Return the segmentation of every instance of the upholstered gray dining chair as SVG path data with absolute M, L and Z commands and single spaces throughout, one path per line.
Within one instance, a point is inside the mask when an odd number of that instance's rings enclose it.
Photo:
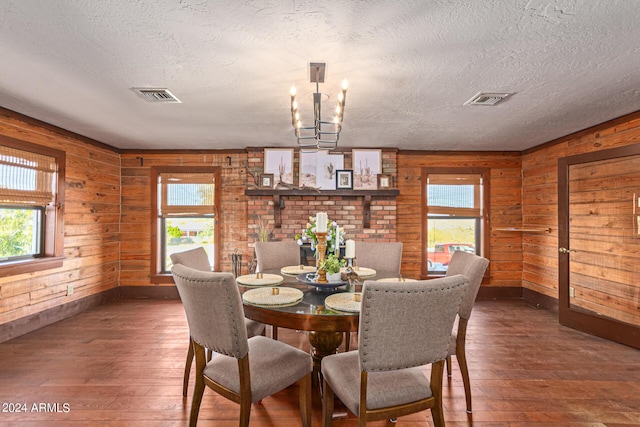
M 355 241 L 356 258 L 356 262 L 358 266 L 371 268 L 375 270 L 379 273 L 400 276 L 401 272 L 401 268 L 402 252 L 403 246 L 402 242 L 379 242 Z M 349 351 L 351 338 L 351 333 L 345 332 L 345 351 Z
M 170 256 L 173 265 L 179 264 L 201 271 L 211 272 L 211 267 L 205 248 L 199 247 L 194 249 L 172 254 Z M 183 396 L 187 396 L 189 377 L 194 357 L 192 341 L 190 336 L 183 380 Z M 245 325 L 247 332 L 248 338 L 258 335 L 264 334 L 265 328 L 264 324 L 245 318 Z
M 255 250 L 257 262 L 256 272 L 274 271 L 277 275 L 281 268 L 287 266 L 300 265 L 300 247 L 295 240 L 289 241 L 255 242 Z M 277 340 L 278 334 L 277 327 L 272 326 L 272 339 Z
M 299 395 L 302 426 L 311 426 L 311 383 L 312 359 L 308 353 L 283 343 L 259 335 L 248 339 L 245 326 L 242 299 L 234 277 L 231 273 L 203 272 L 177 264 L 172 267 L 172 273 L 185 310 L 196 358 L 196 379 L 190 416 L 190 426 L 196 425 L 204 391 L 207 386 L 226 398 L 240 404 L 240 427 L 249 426 L 251 405 L 299 381 L 300 385 Z M 210 361 L 206 360 L 205 349 L 212 349 L 216 354 Z
M 451 356 L 455 355 L 461 372 L 465 392 L 466 406 L 467 413 L 472 413 L 472 405 L 470 383 L 469 375 L 466 356 L 466 332 L 468 323 L 476 297 L 486 270 L 489 264 L 489 260 L 483 257 L 467 252 L 458 251 L 453 254 L 447 270 L 446 277 L 461 274 L 469 277 L 469 287 L 465 295 L 460 308 L 457 325 L 453 330 L 448 355 L 446 362 L 448 378 L 451 378 Z
M 357 266 L 372 268 L 378 271 L 400 275 L 401 270 L 402 250 L 403 246 L 402 242 L 378 242 L 356 241 L 355 244 Z
M 287 266 L 300 265 L 300 247 L 294 240 L 289 241 L 259 242 L 255 242 L 255 249 L 257 261 L 257 272 L 263 272 L 271 270 L 279 270 L 283 267 Z
M 430 280 L 409 282 L 385 282 L 365 281 L 362 296 L 359 330 L 359 350 L 326 356 L 322 360 L 321 369 L 323 376 L 323 427 L 331 426 L 335 393 L 348 409 L 359 417 L 359 426 L 365 426 L 367 421 L 394 418 L 430 408 L 435 426 L 443 427 L 442 391 L 443 371 L 453 325 L 468 284 L 467 276 L 460 275 Z M 420 366 L 431 364 L 431 376 L 428 380 Z

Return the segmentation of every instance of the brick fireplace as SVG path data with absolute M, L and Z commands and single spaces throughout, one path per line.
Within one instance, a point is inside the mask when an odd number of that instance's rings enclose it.
M 252 253 L 257 236 L 255 230 L 260 219 L 267 220 L 272 231 L 271 240 L 291 240 L 306 227 L 310 217 L 321 211 L 327 212 L 330 219 L 337 222 L 345 234 L 345 239 L 364 240 L 373 240 L 383 242 L 396 242 L 396 198 L 392 191 L 374 190 L 365 191 L 343 190 L 315 192 L 311 190 L 304 191 L 294 190 L 251 190 L 247 196 L 248 230 L 248 252 Z M 252 182 L 263 170 L 263 149 L 248 150 L 248 182 Z M 391 181 L 395 184 L 396 172 L 396 149 L 382 150 L 382 161 L 383 173 L 391 176 Z M 298 183 L 298 152 L 294 156 L 294 182 Z M 343 152 L 345 168 L 351 168 L 351 158 L 350 151 Z M 281 223 L 280 227 L 276 226 L 277 221 Z M 364 227 L 368 221 L 370 227 Z

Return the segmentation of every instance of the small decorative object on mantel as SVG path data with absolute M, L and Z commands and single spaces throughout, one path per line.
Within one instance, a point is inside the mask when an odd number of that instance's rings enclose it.
M 378 189 L 387 189 L 391 187 L 391 179 L 389 175 L 383 174 L 379 174 L 377 178 L 378 178 Z
M 273 189 L 274 175 L 270 173 L 264 173 L 260 175 L 259 188 L 262 189 Z
M 341 189 L 353 189 L 353 170 L 336 170 L 336 189 L 340 190 Z

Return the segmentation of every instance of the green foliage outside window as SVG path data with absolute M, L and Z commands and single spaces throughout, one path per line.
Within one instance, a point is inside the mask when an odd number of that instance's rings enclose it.
M 2 209 L 0 212 L 0 258 L 4 258 L 28 255 L 32 254 L 33 230 L 33 211 L 29 209 Z
M 179 227 L 175 226 L 170 226 L 170 225 L 166 227 L 168 236 L 172 237 L 173 238 L 179 238 L 182 236 L 182 232 Z

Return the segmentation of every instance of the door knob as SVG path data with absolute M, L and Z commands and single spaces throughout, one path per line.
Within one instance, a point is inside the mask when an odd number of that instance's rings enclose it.
M 558 249 L 559 253 L 565 253 L 576 252 L 576 250 L 573 250 L 562 247 L 561 247 Z

